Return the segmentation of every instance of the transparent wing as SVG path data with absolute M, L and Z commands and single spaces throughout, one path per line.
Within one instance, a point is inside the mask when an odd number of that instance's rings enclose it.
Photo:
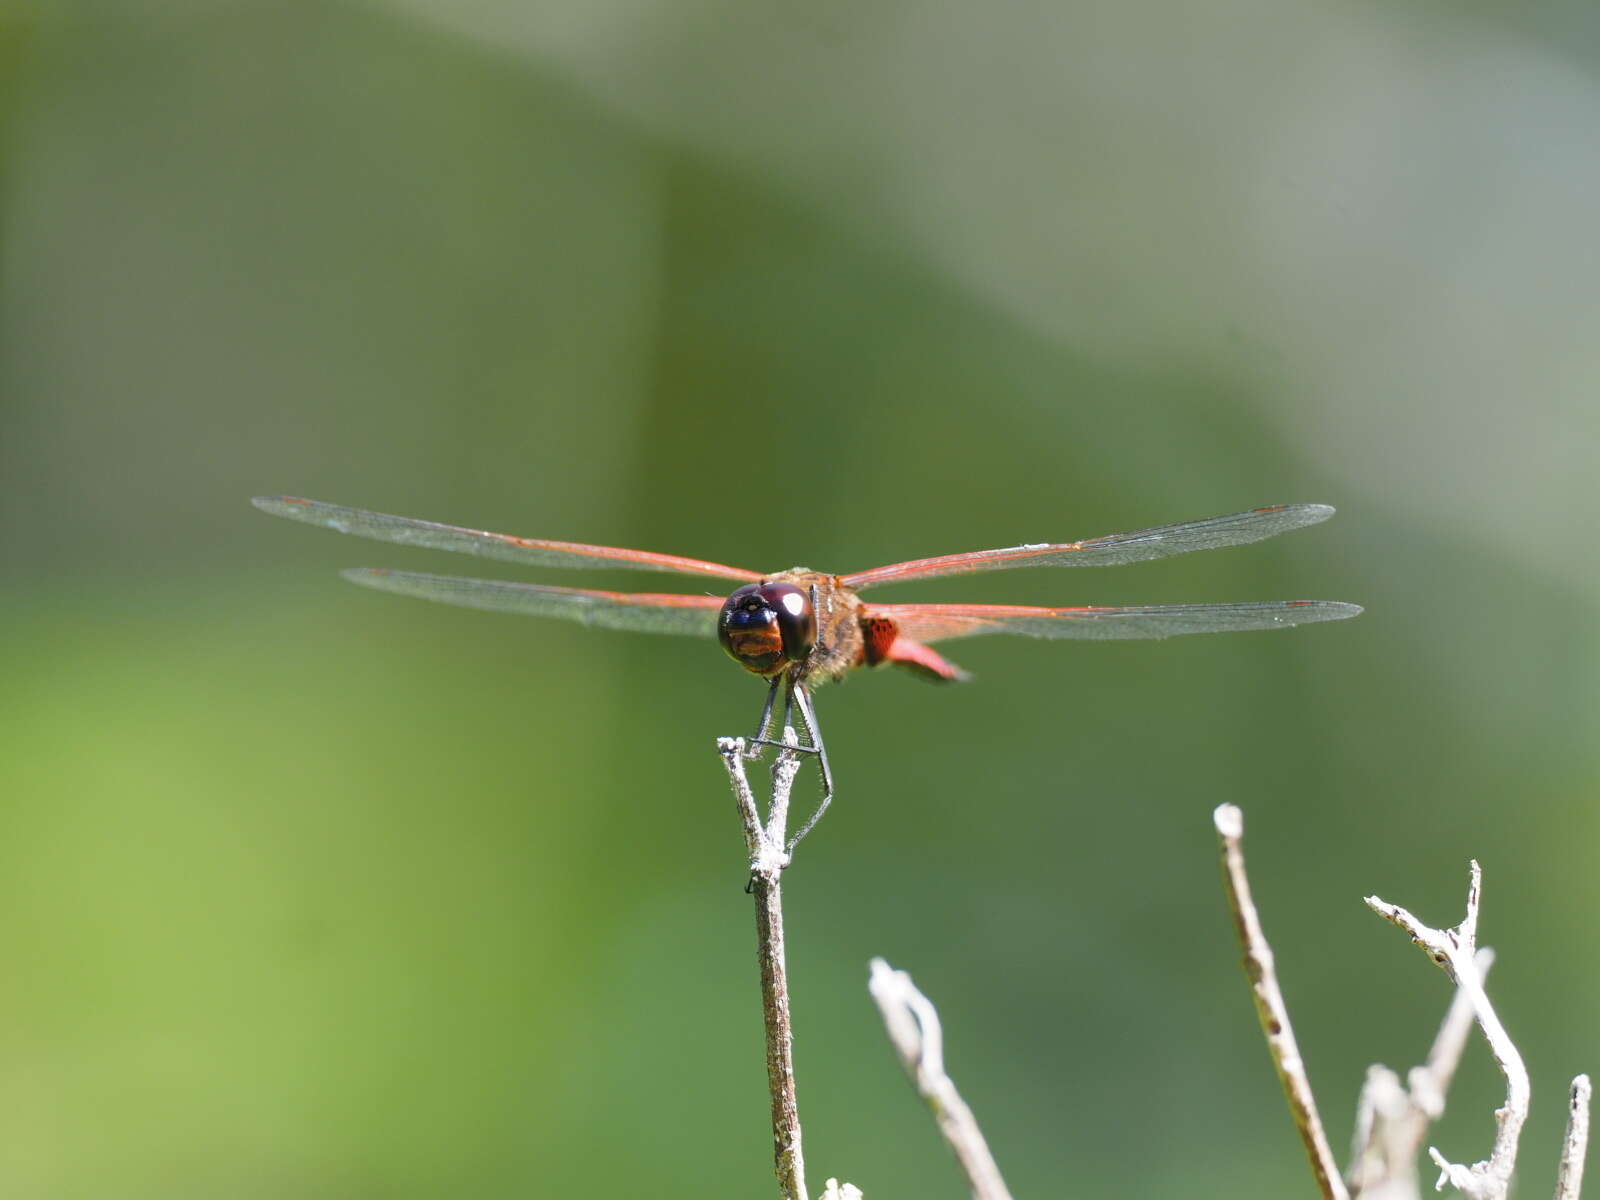
M 625 568 L 707 576 L 750 582 L 762 577 L 756 572 L 690 558 L 626 549 L 520 537 L 476 530 L 291 497 L 257 497 L 251 502 L 264 512 L 350 534 L 393 543 L 459 552 L 525 565 L 571 568 Z
M 1328 505 L 1306 504 L 1271 507 L 1064 544 L 1036 544 L 944 556 L 899 563 L 841 577 L 844 584 L 856 590 L 875 585 L 991 570 L 1044 566 L 1103 566 L 1145 561 L 1183 553 L 1250 543 L 1326 520 L 1336 511 Z
M 362 586 L 464 607 L 574 620 L 587 625 L 621 630 L 711 637 L 716 633 L 716 613 L 724 603 L 720 597 L 679 594 L 627 593 L 543 586 L 523 583 L 415 573 L 376 568 L 358 568 L 342 572 L 345 578 Z
M 921 643 L 982 634 L 1009 633 L 1042 638 L 1156 639 L 1185 634 L 1273 629 L 1353 617 L 1364 611 L 1357 604 L 1329 601 L 1276 601 L 1155 606 L 1055 608 L 1020 606 L 912 604 L 868 606 L 865 616 L 890 618 L 903 635 Z

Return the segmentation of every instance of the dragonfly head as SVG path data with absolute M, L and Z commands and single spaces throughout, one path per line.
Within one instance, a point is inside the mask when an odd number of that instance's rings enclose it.
M 722 607 L 718 620 L 718 636 L 725 650 L 746 669 L 763 676 L 774 675 L 791 664 L 802 662 L 809 656 L 816 642 L 816 617 L 808 592 L 792 583 L 774 581 L 747 585 L 732 593 Z

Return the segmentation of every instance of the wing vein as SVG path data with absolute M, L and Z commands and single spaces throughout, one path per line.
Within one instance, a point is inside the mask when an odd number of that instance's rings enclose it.
M 1187 634 L 1277 629 L 1318 622 L 1352 618 L 1363 611 L 1359 605 L 1334 601 L 1276 601 L 1152 606 L 1055 608 L 994 605 L 871 605 L 867 613 L 892 620 L 902 635 L 920 643 L 1000 632 L 1043 638 L 1112 639 L 1155 639 Z
M 621 568 L 714 577 L 748 582 L 761 578 L 758 572 L 680 556 L 577 543 L 518 537 L 291 497 L 257 497 L 252 504 L 270 514 L 379 541 L 462 553 L 523 565 L 577 569 Z
M 1336 511 L 1328 505 L 1302 504 L 1269 507 L 1070 543 L 1030 544 L 908 561 L 843 576 L 843 583 L 856 590 L 876 585 L 992 570 L 1046 566 L 1105 566 L 1147 561 L 1178 554 L 1250 543 L 1326 520 Z
M 378 568 L 356 568 L 341 572 L 347 580 L 365 587 L 463 607 L 572 620 L 590 626 L 629 631 L 713 637 L 716 629 L 715 613 L 723 603 L 719 597 L 670 593 L 626 593 L 554 587 L 515 582 L 417 573 Z

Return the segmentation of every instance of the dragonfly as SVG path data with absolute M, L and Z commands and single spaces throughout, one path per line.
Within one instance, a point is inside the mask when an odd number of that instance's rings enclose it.
M 791 851 L 819 820 L 834 797 L 834 781 L 811 695 L 812 688 L 864 668 L 894 666 L 939 683 L 971 678 L 930 643 L 1004 632 L 1038 638 L 1151 639 L 1186 634 L 1278 629 L 1357 616 L 1363 608 L 1347 602 L 1311 600 L 1130 606 L 1047 607 L 979 604 L 867 603 L 859 593 L 877 586 L 1014 568 L 1122 565 L 1255 542 L 1324 521 L 1336 510 L 1321 504 L 1280 505 L 1073 542 L 1031 544 L 918 559 L 838 576 L 801 567 L 766 573 L 676 555 L 500 534 L 293 497 L 257 497 L 252 503 L 267 513 L 375 540 L 537 567 L 638 570 L 736 582 L 728 596 L 685 593 L 617 592 L 366 567 L 345 570 L 343 577 L 361 586 L 465 607 L 565 619 L 607 629 L 718 638 L 729 657 L 769 684 L 757 730 L 747 742 L 752 757 L 769 744 L 815 756 L 821 778 L 821 802 L 788 846 Z M 772 738 L 772 720 L 780 695 L 783 701 L 780 730 L 789 730 L 797 709 L 810 744 Z

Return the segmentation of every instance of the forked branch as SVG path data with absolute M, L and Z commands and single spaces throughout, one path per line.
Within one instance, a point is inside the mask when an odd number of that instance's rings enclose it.
M 1424 1064 L 1411 1069 L 1404 1084 L 1393 1070 L 1377 1063 L 1370 1068 L 1358 1102 L 1351 1165 L 1346 1177 L 1352 1196 L 1367 1200 L 1419 1200 L 1421 1193 L 1417 1164 L 1430 1125 L 1444 1114 L 1445 1098 L 1476 1020 L 1470 997 L 1458 987 Z M 1493 951 L 1480 947 L 1475 958 L 1480 978 L 1485 977 L 1493 962 Z
M 801 762 L 797 752 L 781 751 L 773 767 L 773 791 L 768 823 L 763 824 L 744 768 L 746 747 L 743 739 L 719 739 L 718 748 L 729 775 L 750 855 L 750 889 L 755 905 L 775 1166 L 782 1200 L 807 1200 L 792 1050 L 793 1039 L 785 954 L 781 875 L 789 860 L 783 843 L 790 792 Z M 786 740 L 793 740 L 793 730 L 785 730 Z
M 1442 1171 L 1435 1190 L 1449 1184 L 1473 1200 L 1506 1200 L 1530 1100 L 1530 1086 L 1525 1064 L 1487 997 L 1483 982 L 1494 956 L 1477 945 L 1482 869 L 1472 861 L 1465 915 L 1456 927 L 1440 930 L 1424 924 L 1409 911 L 1373 896 L 1365 899 L 1372 909 L 1406 931 L 1457 984 L 1457 993 L 1425 1065 L 1412 1070 L 1406 1087 L 1387 1067 L 1373 1066 L 1360 1096 L 1349 1185 L 1332 1172 L 1331 1157 L 1278 985 L 1273 963 L 1248 886 L 1242 849 L 1243 817 L 1238 807 L 1224 804 L 1213 815 L 1222 846 L 1224 878 L 1264 1034 L 1320 1187 L 1328 1200 L 1354 1195 L 1366 1200 L 1415 1200 L 1418 1194 L 1415 1159 L 1429 1124 L 1442 1114 L 1447 1091 L 1474 1020 L 1481 1029 L 1507 1084 L 1506 1102 L 1496 1111 L 1497 1131 L 1490 1159 L 1470 1165 L 1449 1163 L 1435 1148 L 1428 1153 Z M 1591 1086 L 1586 1074 L 1574 1078 L 1554 1200 L 1578 1200 L 1587 1142 Z
M 773 789 L 768 818 L 763 822 L 745 770 L 746 744 L 743 739 L 723 738 L 717 744 L 728 773 L 745 836 L 750 863 L 750 890 L 755 904 L 775 1166 L 782 1200 L 807 1200 L 793 1060 L 793 1038 L 785 953 L 781 877 L 791 858 L 784 848 L 790 793 L 802 759 L 796 750 L 782 749 L 772 769 Z M 795 743 L 794 730 L 785 729 L 785 743 Z
M 1531 1095 L 1529 1078 L 1521 1054 L 1509 1036 L 1484 991 L 1482 977 L 1475 960 L 1481 889 L 1481 869 L 1476 860 L 1471 862 L 1465 916 L 1455 928 L 1439 930 L 1425 924 L 1407 910 L 1372 895 L 1365 900 L 1375 912 L 1402 928 L 1455 982 L 1470 1003 L 1495 1060 L 1506 1080 L 1507 1092 L 1505 1104 L 1496 1110 L 1497 1132 L 1489 1160 L 1470 1165 L 1450 1163 L 1433 1147 L 1428 1152 L 1441 1171 L 1440 1183 L 1448 1182 L 1473 1200 L 1505 1200 L 1515 1167 L 1520 1135 L 1527 1116 Z

